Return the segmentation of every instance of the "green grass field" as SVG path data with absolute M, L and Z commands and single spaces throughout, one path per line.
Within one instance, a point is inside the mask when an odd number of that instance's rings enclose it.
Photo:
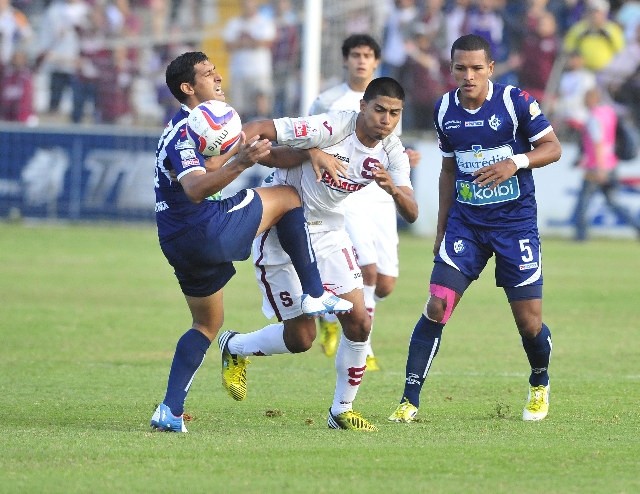
M 528 365 L 503 291 L 494 287 L 492 263 L 470 288 L 445 330 L 443 343 L 422 394 L 419 423 L 397 425 L 386 420 L 402 394 L 408 339 L 427 298 L 432 239 L 401 238 L 401 274 L 394 294 L 378 306 L 373 342 L 383 370 L 366 374 L 354 407 L 381 428 L 377 434 L 329 430 L 325 424 L 335 381 L 334 363 L 315 347 L 303 355 L 254 358 L 248 371 L 249 389 L 246 401 L 235 403 L 220 386 L 218 345 L 213 344 L 189 394 L 185 410 L 193 417 L 187 435 L 151 433 L 148 420 L 163 395 L 175 343 L 191 324 L 186 305 L 171 271 L 159 249 L 153 226 L 115 227 L 0 225 L 0 493 L 115 492 L 210 493 L 315 492 L 338 493 L 451 492 L 640 493 L 640 245 L 630 240 L 600 240 L 582 244 L 545 238 L 545 320 L 553 334 L 551 411 L 546 421 L 524 424 L 521 414 L 527 390 Z M 248 332 L 267 324 L 260 311 L 261 299 L 250 262 L 238 263 L 238 274 L 225 289 L 227 329 Z

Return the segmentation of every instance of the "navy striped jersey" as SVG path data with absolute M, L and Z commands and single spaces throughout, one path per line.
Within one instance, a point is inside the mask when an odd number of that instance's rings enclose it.
M 449 213 L 449 219 L 459 219 L 473 226 L 496 228 L 528 227 L 537 225 L 537 212 L 534 182 L 531 169 L 521 169 L 512 177 L 493 190 L 473 184 L 473 171 L 508 158 L 513 155 L 531 151 L 531 144 L 553 130 L 541 111 L 538 102 L 528 93 L 512 86 L 507 86 L 489 81 L 489 90 L 486 100 L 478 110 L 467 110 L 462 107 L 455 90 L 445 94 L 436 104 L 434 118 L 441 152 L 444 157 L 455 157 L 456 166 L 454 201 Z
M 154 182 L 156 198 L 155 211 L 159 238 L 161 242 L 174 238 L 187 231 L 211 216 L 210 209 L 217 207 L 214 201 L 206 200 L 196 204 L 190 201 L 180 184 L 170 181 L 170 170 L 174 170 L 179 179 L 185 175 L 196 170 L 206 171 L 203 157 L 188 140 L 186 132 L 186 124 L 190 111 L 188 107 L 182 105 L 181 109 L 166 126 L 160 138 L 156 152 L 156 161 Z M 213 199 L 219 198 L 222 193 L 218 193 Z

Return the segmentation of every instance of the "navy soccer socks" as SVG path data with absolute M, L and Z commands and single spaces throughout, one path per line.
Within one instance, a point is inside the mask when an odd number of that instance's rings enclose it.
M 531 374 L 529 380 L 531 386 L 538 386 L 542 385 L 547 386 L 549 382 L 549 376 L 547 371 L 550 360 L 552 345 L 551 334 L 549 329 L 543 322 L 542 328 L 536 337 L 531 339 L 522 337 L 522 341 L 523 347 L 527 355 L 531 368 Z
M 419 407 L 421 390 L 433 360 L 437 353 L 440 345 L 444 324 L 430 320 L 423 315 L 415 326 L 410 340 L 408 356 L 406 366 L 406 378 L 404 392 L 402 402 L 406 399 L 415 407 Z
M 202 363 L 206 353 L 211 343 L 207 337 L 199 331 L 192 328 L 185 333 L 180 339 L 177 344 L 169 376 L 166 395 L 163 403 L 169 407 L 173 415 L 178 416 L 182 415 L 184 411 L 184 404 L 190 386 L 196 372 Z
M 310 240 L 302 207 L 297 207 L 285 213 L 276 225 L 276 229 L 280 243 L 283 249 L 289 256 L 300 280 L 303 293 L 310 295 L 312 297 L 317 298 L 323 295 L 324 289 L 318 270 L 315 255 Z

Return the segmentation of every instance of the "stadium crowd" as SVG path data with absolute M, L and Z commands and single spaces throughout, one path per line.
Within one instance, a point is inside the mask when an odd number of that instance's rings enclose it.
M 496 65 L 492 80 L 521 87 L 540 101 L 562 139 L 578 135 L 589 114 L 584 102 L 587 91 L 598 85 L 615 108 L 640 123 L 640 12 L 640 0 L 397 0 L 386 3 L 372 2 L 377 10 L 383 9 L 380 28 L 355 20 L 346 23 L 344 36 L 367 29 L 380 40 L 383 50 L 380 74 L 396 78 L 407 89 L 407 108 L 403 117 L 404 131 L 431 131 L 432 110 L 439 95 L 456 87 L 449 72 L 450 44 L 462 34 L 476 33 L 489 39 Z M 0 0 L 0 119 L 33 125 L 51 123 L 94 123 L 161 126 L 175 111 L 175 101 L 167 91 L 163 79 L 166 63 L 178 54 L 201 44 L 197 36 L 207 24 L 215 24 L 216 2 L 209 0 Z M 303 0 L 242 0 L 240 14 L 220 24 L 219 34 L 229 55 L 228 78 L 224 84 L 231 102 L 245 119 L 291 115 L 299 112 L 299 95 Z M 335 82 L 325 79 L 323 88 Z

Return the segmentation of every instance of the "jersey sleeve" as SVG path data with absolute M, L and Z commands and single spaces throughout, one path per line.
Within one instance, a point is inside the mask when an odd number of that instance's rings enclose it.
M 179 129 L 175 134 L 173 138 L 168 140 L 165 145 L 165 150 L 168 158 L 172 165 L 177 176 L 178 180 L 188 173 L 198 170 L 206 172 L 204 161 L 204 157 L 196 151 L 195 147 L 191 144 L 186 136 L 186 131 L 183 136 L 183 129 Z
M 326 113 L 304 117 L 290 118 L 286 117 L 274 120 L 278 143 L 301 149 L 320 148 L 328 147 L 342 140 L 355 130 L 356 112 L 337 112 L 335 113 Z
M 383 146 L 389 158 L 389 164 L 388 171 L 393 181 L 396 186 L 404 186 L 413 189 L 410 179 L 410 165 L 408 156 L 399 138 L 395 134 L 391 134 L 383 140 Z
M 553 130 L 552 126 L 542 113 L 539 103 L 527 92 L 513 87 L 510 91 L 510 96 L 514 106 L 519 126 L 531 143 L 536 141 Z
M 443 108 L 443 101 L 445 97 L 448 98 L 448 94 L 444 94 L 446 95 L 439 99 L 435 106 L 434 113 L 434 124 L 438 138 L 438 146 L 443 157 L 454 157 L 454 149 L 442 129 L 442 122 L 446 108 Z

